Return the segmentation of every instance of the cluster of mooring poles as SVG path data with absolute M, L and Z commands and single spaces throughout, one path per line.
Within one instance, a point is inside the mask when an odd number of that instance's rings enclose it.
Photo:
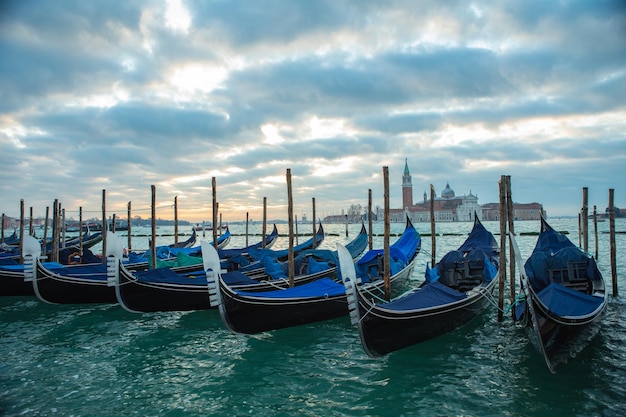
M 614 195 L 614 189 L 609 189 L 608 200 L 609 239 L 610 245 L 610 263 L 612 283 L 613 297 L 618 297 L 617 273 L 616 268 L 615 216 Z M 589 231 L 588 225 L 589 221 L 588 210 L 588 187 L 583 187 L 582 192 L 582 207 L 578 217 L 579 233 L 579 246 L 587 253 L 589 253 Z M 596 205 L 594 205 L 592 217 L 594 238 L 595 247 L 594 248 L 594 258 L 598 261 L 598 231 L 597 226 L 598 218 Z
M 515 235 L 514 226 L 515 215 L 513 205 L 511 186 L 511 176 L 502 174 L 499 184 L 499 211 L 500 233 L 500 272 L 498 306 L 498 321 L 502 321 L 504 317 L 504 298 L 507 275 L 506 262 L 507 264 L 506 248 L 507 234 Z M 610 250 L 610 264 L 612 280 L 613 297 L 618 297 L 616 262 L 615 226 L 614 189 L 609 188 L 609 202 L 608 207 Z M 583 187 L 583 203 L 579 218 L 579 245 L 587 254 L 589 241 L 588 220 L 588 187 Z M 509 296 L 511 306 L 516 302 L 516 263 L 514 249 L 509 244 L 509 273 L 510 277 Z M 598 259 L 597 209 L 594 205 L 593 214 L 593 224 L 595 239 L 595 259 Z M 431 206 L 431 221 L 434 225 L 433 215 Z M 515 309 L 510 309 L 513 318 Z M 433 242 L 433 264 L 434 262 L 434 246 Z M 432 200 L 432 185 L 431 187 L 431 202 Z
M 510 175 L 502 175 L 499 181 L 500 265 L 500 275 L 498 305 L 499 309 L 498 320 L 502 322 L 504 314 L 504 297 L 507 274 L 506 267 L 507 262 L 506 249 L 507 234 L 515 235 L 514 224 L 515 216 L 512 197 Z M 53 215 L 51 225 L 51 246 L 50 261 L 59 262 L 59 249 L 64 248 L 65 236 L 65 209 L 56 198 L 53 203 Z M 390 233 L 389 196 L 389 179 L 388 166 L 383 168 L 384 192 L 384 271 L 386 296 L 389 297 L 389 245 Z M 610 264 L 612 280 L 613 296 L 618 297 L 616 261 L 614 189 L 609 188 L 608 214 L 610 247 Z M 289 282 L 293 287 L 294 273 L 293 263 L 294 257 L 294 225 L 291 169 L 286 170 L 288 200 L 289 246 Z M 579 216 L 579 245 L 585 252 L 589 253 L 588 200 L 588 187 L 583 187 L 583 203 Z M 219 204 L 217 200 L 216 177 L 212 177 L 212 220 L 213 244 L 217 247 L 218 234 L 222 229 L 222 216 L 219 212 L 219 228 L 218 221 Z M 151 235 L 150 246 L 152 267 L 156 267 L 156 187 L 151 184 Z M 430 184 L 430 193 L 431 253 L 431 265 L 436 264 L 436 238 L 434 204 L 435 196 L 434 186 Z M 513 248 L 509 246 L 509 297 L 511 305 L 515 302 L 516 282 L 516 263 Z M 106 211 L 106 190 L 102 189 L 102 252 L 106 253 L 106 236 L 109 229 Z M 368 246 L 372 250 L 372 190 L 368 188 Z M 25 209 L 24 200 L 20 199 L 20 254 L 22 250 L 25 223 Z M 267 197 L 263 197 L 262 247 L 265 248 L 265 240 L 267 233 Z M 127 204 L 128 251 L 132 250 L 131 201 Z M 592 214 L 595 243 L 595 258 L 598 259 L 598 250 L 597 209 L 594 204 Z M 316 209 L 315 198 L 312 198 L 312 222 L 313 248 L 316 248 Z M 174 199 L 174 240 L 178 244 L 178 200 L 176 195 Z M 78 256 L 82 257 L 83 251 L 82 244 L 83 210 L 79 206 L 79 249 Z M 45 253 L 49 221 L 49 207 L 46 207 L 42 252 Z M 30 217 L 29 234 L 33 236 L 33 208 L 30 206 Z M 248 246 L 248 228 L 249 216 L 246 212 L 246 246 Z M 116 215 L 113 213 L 111 231 L 115 233 Z M 1 230 L 0 244 L 5 242 L 4 226 Z M 346 214 L 346 236 L 348 236 L 348 218 Z M 4 212 L 2 218 L 2 226 L 5 222 Z

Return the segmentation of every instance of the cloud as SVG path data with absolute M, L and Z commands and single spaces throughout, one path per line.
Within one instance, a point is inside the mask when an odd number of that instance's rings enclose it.
M 68 1 L 4 2 L 0 8 L 0 162 L 5 167 L 0 182 L 3 211 L 14 215 L 21 197 L 39 213 L 57 197 L 69 208 L 90 204 L 97 213 L 102 188 L 109 190 L 112 210 L 125 210 L 127 200 L 137 200 L 134 207 L 147 207 L 152 183 L 158 186 L 158 197 L 166 206 L 177 195 L 190 221 L 209 218 L 211 177 L 217 177 L 220 205 L 227 220 L 242 220 L 247 210 L 259 211 L 263 197 L 268 197 L 275 217 L 286 217 L 285 169 L 292 168 L 297 211 L 307 211 L 314 196 L 320 212 L 337 213 L 355 203 L 365 205 L 368 188 L 382 200 L 382 166 L 390 166 L 391 206 L 401 205 L 401 177 L 406 157 L 414 180 L 414 196 L 420 196 L 432 182 L 439 193 L 448 181 L 458 194 L 477 193 L 481 203 L 496 202 L 499 175 L 512 174 L 515 201 L 543 203 L 550 214 L 576 214 L 583 185 L 598 191 L 616 187 L 617 205 L 625 191 L 618 180 L 626 175 L 625 105 L 626 85 L 626 9 L 620 1 L 523 2 L 493 3 L 481 2 L 339 1 L 173 1 L 165 2 Z

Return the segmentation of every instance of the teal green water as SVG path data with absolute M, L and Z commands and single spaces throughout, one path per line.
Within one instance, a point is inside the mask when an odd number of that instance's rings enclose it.
M 0 416 L 204 416 L 208 415 L 409 416 L 622 416 L 626 414 L 626 306 L 623 298 L 611 299 L 599 332 L 587 347 L 552 376 L 525 332 L 507 318 L 499 324 L 495 307 L 459 330 L 379 359 L 370 359 L 362 350 L 357 332 L 345 318 L 248 337 L 232 335 L 225 330 L 216 311 L 131 314 L 116 305 L 49 305 L 30 297 L 0 297 Z M 600 234 L 599 266 L 610 283 L 608 235 Z M 329 226 L 326 247 L 332 247 L 335 241 L 345 241 L 345 225 Z M 413 279 L 419 280 L 430 257 L 430 237 L 424 237 L 423 253 Z M 437 244 L 438 255 L 462 241 L 464 236 L 439 236 Z M 570 230 L 570 239 L 575 240 L 575 220 L 552 221 L 556 230 Z M 470 224 L 437 225 L 440 232 L 469 231 Z M 524 255 L 529 253 L 537 237 L 518 237 Z M 626 292 L 625 261 L 618 259 L 621 293 Z M 516 231 L 537 231 L 539 222 L 516 223 Z M 618 235 L 618 256 L 626 243 L 625 235 Z M 230 246 L 242 246 L 241 237 L 235 237 Z M 429 225 L 417 225 L 419 231 L 429 232 Z M 626 230 L 626 222 L 618 224 L 618 230 Z M 484 224 L 493 232 L 498 225 Z

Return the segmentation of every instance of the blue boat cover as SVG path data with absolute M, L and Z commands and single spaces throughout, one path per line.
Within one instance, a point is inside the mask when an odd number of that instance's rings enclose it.
M 237 291 L 238 294 L 250 297 L 272 298 L 276 299 L 291 298 L 309 298 L 328 297 L 344 295 L 345 293 L 345 288 L 343 284 L 334 281 L 328 278 L 322 278 L 312 282 L 281 290 L 277 290 L 261 292 L 255 292 Z
M 203 271 L 196 271 L 183 274 L 180 274 L 168 268 L 160 268 L 136 272 L 134 275 L 137 280 L 145 282 L 164 283 L 173 284 L 207 286 L 206 275 Z M 252 279 L 238 271 L 234 271 L 222 275 L 222 279 L 229 285 L 245 285 L 258 284 L 258 281 Z
M 530 284 L 537 293 L 551 284 L 549 275 L 547 271 L 552 270 L 567 269 L 569 263 L 576 262 L 587 262 L 586 275 L 592 280 L 602 280 L 601 276 L 594 259 L 589 257 L 580 249 L 573 245 L 562 248 L 555 253 L 549 251 L 538 251 L 535 249 L 532 254 L 525 263 L 525 270 Z
M 199 270 L 194 273 L 184 274 L 179 274 L 168 268 L 156 268 L 158 269 L 153 269 L 135 272 L 134 275 L 137 280 L 147 282 L 177 284 L 207 286 L 206 276 L 203 270 Z
M 252 248 L 249 252 L 250 257 L 259 261 L 266 257 L 283 258 L 288 256 L 289 249 L 276 250 L 270 249 Z M 311 238 L 306 241 L 293 247 L 294 253 L 298 253 L 306 249 L 311 247 L 313 242 L 313 238 Z M 324 240 L 324 236 L 319 233 L 316 236 L 316 244 L 318 245 Z
M 218 249 L 219 258 L 224 260 L 240 256 L 244 253 L 246 253 L 255 248 L 258 249 L 262 248 L 263 242 L 261 241 L 246 247 L 240 248 Z M 278 237 L 278 232 L 275 225 L 272 233 L 271 233 L 265 237 L 266 244 L 274 240 Z
M 598 309 L 604 302 L 604 297 L 598 297 L 587 294 L 568 288 L 556 283 L 552 283 L 536 294 L 543 304 L 547 306 L 552 313 L 562 317 L 567 317 L 584 316 L 592 313 Z
M 23 271 L 24 269 L 24 264 L 14 264 L 10 265 L 2 265 L 0 266 L 0 270 L 13 271 Z M 55 262 L 45 262 L 41 264 L 47 269 L 62 268 L 63 268 L 63 265 L 59 263 Z
M 467 295 L 450 288 L 436 281 L 417 289 L 410 293 L 388 303 L 378 304 L 379 306 L 387 309 L 400 311 L 405 310 L 413 310 L 439 306 L 459 301 L 467 298 Z
M 487 230 L 480 222 L 475 222 L 473 228 L 465 242 L 458 248 L 459 251 L 466 252 L 476 249 L 480 249 L 488 255 L 495 255 L 494 248 L 498 248 L 499 246 L 492 233 Z
M 99 281 L 107 281 L 107 265 L 102 263 L 98 263 L 96 264 L 87 264 L 83 265 L 81 264 L 70 266 L 51 267 L 46 269 L 53 273 L 64 276 Z
M 393 276 L 402 270 L 414 256 L 421 243 L 421 239 L 420 235 L 414 227 L 408 226 L 405 230 L 400 238 L 390 246 L 390 274 Z M 372 280 L 382 277 L 382 271 L 379 271 L 379 262 L 384 255 L 384 249 L 373 249 L 364 254 L 355 265 L 357 276 L 364 283 L 372 282 Z

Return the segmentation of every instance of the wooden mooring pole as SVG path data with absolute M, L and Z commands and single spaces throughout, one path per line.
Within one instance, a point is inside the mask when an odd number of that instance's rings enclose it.
M 102 191 L 102 200 L 101 204 L 102 218 L 102 232 L 101 230 L 102 238 L 102 263 L 106 264 L 107 260 L 106 254 L 107 244 L 107 231 L 108 229 L 106 215 L 106 191 L 104 188 Z
M 511 175 L 506 175 L 506 195 L 507 209 L 508 231 L 515 237 L 514 228 L 514 220 L 515 220 L 512 196 L 511 181 Z M 514 248 L 509 244 L 509 265 L 510 281 L 509 290 L 510 292 L 509 297 L 511 306 L 515 302 L 516 292 L 516 264 Z M 516 317 L 514 309 L 511 309 L 512 318 Z
M 178 243 L 178 213 L 177 196 L 175 196 L 174 201 L 174 242 L 176 246 Z
M 430 212 L 431 234 L 431 268 L 434 268 L 436 260 L 436 236 L 435 221 L 434 202 L 435 196 L 435 192 L 433 184 L 430 184 Z
M 383 264 L 383 272 L 385 296 L 387 300 L 391 300 L 390 263 L 390 206 L 389 183 L 389 175 L 388 166 L 383 166 L 384 196 L 384 241 Z
M 20 235 L 19 233 L 20 241 L 19 245 L 20 259 L 20 263 L 24 262 L 23 250 L 24 240 L 24 210 L 25 208 L 24 203 L 24 199 L 20 199 Z
M 33 206 L 29 207 L 29 234 L 30 236 L 34 236 L 33 221 Z
M 615 229 L 615 219 L 614 196 L 614 189 L 609 189 L 609 203 L 608 207 L 609 211 L 609 218 L 610 240 L 610 255 L 611 273 L 612 279 L 613 297 L 618 297 L 618 287 L 616 265 L 616 252 Z
M 583 249 L 585 253 L 588 253 L 588 243 L 589 239 L 588 232 L 588 187 L 583 187 L 583 202 L 581 216 L 582 233 L 583 245 Z
M 502 175 L 499 184 L 499 212 L 500 234 L 500 247 L 499 270 L 499 283 L 498 306 L 498 321 L 501 322 L 503 321 L 504 294 L 506 278 L 506 244 L 507 222 L 506 183 L 506 176 Z
M 245 227 L 246 233 L 246 241 L 245 246 L 248 247 L 249 245 L 249 212 L 246 212 L 246 229 Z
M 599 250 L 598 245 L 598 238 L 597 217 L 597 207 L 595 204 L 593 207 L 593 226 L 594 234 L 595 252 L 594 252 L 596 261 L 598 258 L 598 254 Z
M 42 256 L 47 256 L 45 248 L 46 248 L 47 236 L 49 220 L 49 206 L 46 206 L 44 232 L 42 243 Z
M 157 247 L 156 238 L 156 189 L 155 185 L 151 185 L 151 240 L 150 244 L 151 258 L 151 268 L 156 270 L 156 245 Z
M 216 177 L 212 177 L 212 235 L 213 239 L 214 247 L 216 251 L 218 250 L 217 237 L 217 229 L 216 231 L 217 223 L 217 218 L 218 206 L 216 194 Z
M 267 231 L 267 197 L 263 197 L 263 213 L 262 234 L 262 248 L 265 249 L 266 245 L 265 239 Z
M 82 206 L 80 206 L 79 209 L 79 228 L 78 226 L 79 234 L 79 251 L 80 263 L 82 263 L 83 251 L 83 235 L 82 231 L 83 217 Z
M 312 248 L 314 249 L 317 247 L 316 236 L 316 205 L 315 198 L 312 198 L 312 226 L 313 240 L 313 244 Z
M 132 249 L 132 241 L 131 237 L 132 235 L 131 218 L 131 202 L 130 200 L 127 204 L 127 233 L 128 251 L 129 255 Z
M 293 204 L 292 185 L 291 170 L 289 167 L 286 171 L 287 188 L 288 196 L 288 217 L 289 237 L 288 260 L 288 271 L 289 287 L 293 287 L 294 285 L 295 266 L 294 263 L 294 241 L 293 218 Z
M 368 246 L 370 251 L 373 247 L 373 239 L 372 234 L 373 230 L 372 215 L 372 190 L 368 188 L 368 216 L 367 214 L 368 220 Z

